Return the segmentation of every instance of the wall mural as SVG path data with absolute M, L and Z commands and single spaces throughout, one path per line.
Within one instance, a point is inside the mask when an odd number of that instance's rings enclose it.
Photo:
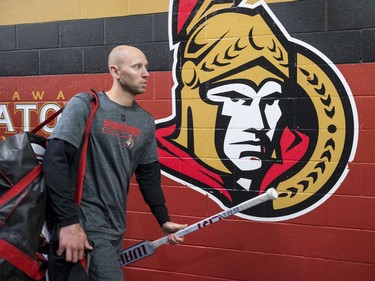
M 57 111 L 65 104 L 67 99 L 62 90 L 55 93 L 45 91 L 33 90 L 29 91 L 22 89 L 22 91 L 16 90 L 19 86 L 14 78 L 10 79 L 9 87 L 4 87 L 5 90 L 1 93 L 4 100 L 8 100 L 11 102 L 0 102 L 0 141 L 19 132 L 29 132 L 39 124 L 45 121 L 49 116 Z M 51 133 L 56 124 L 56 120 L 43 127 L 40 134 L 46 137 Z M 34 81 L 38 80 L 43 82 L 47 80 L 46 78 L 33 77 Z M 45 102 L 45 100 L 55 100 L 52 102 Z
M 348 172 L 348 164 L 354 157 L 357 144 L 358 124 L 356 107 L 350 90 L 344 78 L 332 62 L 312 46 L 291 37 L 266 4 L 262 1 L 216 1 L 171 1 L 169 15 L 170 48 L 174 52 L 172 102 L 172 115 L 157 121 L 158 146 L 163 174 L 172 179 L 210 197 L 224 209 L 237 204 L 264 192 L 272 186 L 281 194 L 279 198 L 243 212 L 239 216 L 247 219 L 263 221 L 279 221 L 296 217 L 315 209 L 332 195 L 340 185 Z

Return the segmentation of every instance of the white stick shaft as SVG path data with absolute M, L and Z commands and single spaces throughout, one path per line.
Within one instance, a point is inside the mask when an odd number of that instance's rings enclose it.
M 227 217 L 255 206 L 269 200 L 273 200 L 277 198 L 278 194 L 274 188 L 270 188 L 272 189 L 268 189 L 266 193 L 260 195 L 248 200 L 233 207 L 216 214 L 208 218 L 206 218 L 179 231 L 174 234 L 178 237 L 182 237 L 190 233 L 212 224 L 221 220 Z M 164 244 L 168 243 L 168 236 L 165 236 L 157 240 L 151 242 L 152 247 L 155 249 Z

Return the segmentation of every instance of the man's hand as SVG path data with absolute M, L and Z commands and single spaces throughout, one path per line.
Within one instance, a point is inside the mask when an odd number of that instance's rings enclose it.
M 173 245 L 181 243 L 185 240 L 184 239 L 183 237 L 177 237 L 177 236 L 172 233 L 174 233 L 182 229 L 187 227 L 187 224 L 179 224 L 171 222 L 167 222 L 162 225 L 162 229 L 166 234 L 170 234 L 168 236 L 168 242 Z
M 60 256 L 65 252 L 65 261 L 70 262 L 76 263 L 84 257 L 84 249 L 92 250 L 93 248 L 88 241 L 87 236 L 80 224 L 72 224 L 74 225 L 69 225 L 61 228 L 59 234 L 59 247 L 57 251 L 57 255 Z

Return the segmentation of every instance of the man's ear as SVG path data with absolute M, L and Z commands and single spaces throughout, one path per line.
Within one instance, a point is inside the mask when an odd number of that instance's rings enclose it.
M 119 79 L 120 78 L 119 74 L 119 70 L 118 66 L 114 65 L 110 65 L 109 67 L 109 71 L 112 77 L 116 79 Z

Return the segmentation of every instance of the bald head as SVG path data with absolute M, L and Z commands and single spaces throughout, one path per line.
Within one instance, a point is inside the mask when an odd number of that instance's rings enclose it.
M 114 48 L 110 53 L 108 59 L 108 64 L 109 68 L 112 65 L 121 66 L 128 58 L 137 54 L 137 55 L 141 54 L 143 55 L 142 51 L 141 51 L 137 48 L 130 46 L 125 45 L 121 45 Z
M 109 55 L 108 60 L 109 71 L 113 79 L 113 84 L 111 89 L 108 93 L 112 95 L 113 100 L 117 100 L 117 98 L 125 93 L 133 99 L 133 96 L 145 92 L 149 75 L 148 70 L 148 62 L 143 52 L 137 48 L 130 46 L 122 45 L 114 48 Z

